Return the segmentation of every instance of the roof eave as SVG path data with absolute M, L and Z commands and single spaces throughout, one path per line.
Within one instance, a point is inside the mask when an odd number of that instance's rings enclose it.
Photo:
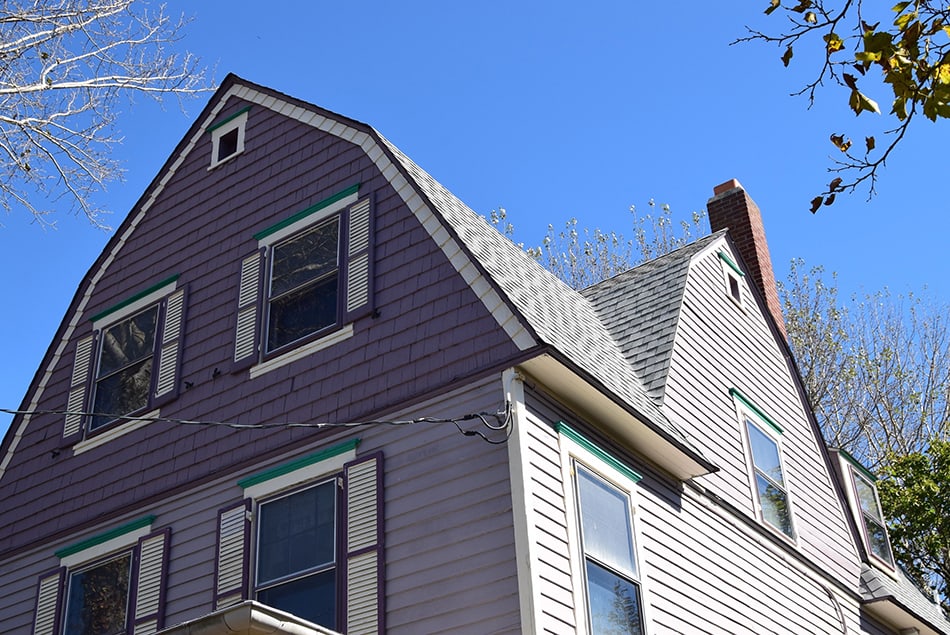
M 672 437 L 660 426 L 636 411 L 617 396 L 597 385 L 581 371 L 568 362 L 548 353 L 530 359 L 520 364 L 519 368 L 604 432 L 680 481 L 718 471 L 717 467 L 698 453 Z

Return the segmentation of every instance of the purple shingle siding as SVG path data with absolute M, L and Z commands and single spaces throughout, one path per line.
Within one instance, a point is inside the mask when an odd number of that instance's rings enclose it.
M 162 417 L 247 423 L 338 421 L 361 420 L 443 389 L 461 378 L 473 377 L 517 354 L 517 350 L 360 147 L 253 104 L 248 117 L 245 153 L 210 171 L 210 136 L 193 149 L 102 275 L 72 337 L 74 341 L 93 332 L 88 317 L 175 273 L 189 291 L 181 367 L 182 389 L 177 399 L 162 408 Z M 375 303 L 380 317 L 358 319 L 351 338 L 251 380 L 245 372 L 230 374 L 240 260 L 258 247 L 252 235 L 356 183 L 361 183 L 360 195 L 375 194 Z M 319 433 L 312 431 L 248 431 L 154 423 L 73 457 L 70 448 L 60 448 L 62 416 L 34 417 L 0 484 L 0 494 L 8 506 L 27 509 L 28 513 L 0 517 L 0 554 L 14 551 L 53 536 L 66 535 L 127 508 L 240 466 Z M 71 344 L 55 369 L 38 407 L 60 411 L 65 405 L 72 363 Z M 247 105 L 236 98 L 227 113 Z

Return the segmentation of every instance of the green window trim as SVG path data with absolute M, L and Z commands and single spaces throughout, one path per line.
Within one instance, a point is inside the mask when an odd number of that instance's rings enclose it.
M 877 482 L 878 478 L 867 468 L 859 462 L 848 452 L 842 449 L 837 449 L 838 453 L 853 467 L 873 483 Z
M 63 548 L 54 552 L 55 556 L 61 559 L 68 556 L 73 555 L 87 549 L 97 546 L 115 538 L 142 528 L 150 526 L 157 517 L 153 515 L 148 515 L 120 526 L 113 529 Z
M 209 133 L 225 125 L 231 121 L 239 117 L 250 110 L 252 106 L 246 106 L 231 115 L 220 121 L 208 126 L 205 131 Z
M 357 183 L 335 194 L 281 221 L 276 224 L 257 233 L 253 236 L 255 240 L 259 241 L 329 206 L 338 201 L 358 192 L 361 184 Z
M 617 458 L 563 422 L 556 423 L 556 431 L 560 434 L 566 437 L 592 454 L 628 478 L 635 483 L 642 480 L 642 476 Z
M 718 254 L 719 258 L 725 262 L 732 270 L 741 277 L 745 277 L 745 274 L 738 266 L 725 252 L 719 251 Z
M 276 466 L 245 478 L 238 481 L 236 485 L 244 489 L 290 473 L 352 450 L 356 449 L 361 441 L 358 437 L 348 441 L 316 452 L 281 465 Z
M 774 431 L 781 435 L 784 434 L 784 429 L 770 417 L 758 406 L 744 395 L 737 389 L 733 387 L 728 390 L 731 396 L 757 415 L 760 419 L 770 426 Z
M 181 274 L 175 274 L 141 291 L 109 308 L 91 317 L 89 322 L 95 322 L 126 307 L 160 289 L 178 280 Z

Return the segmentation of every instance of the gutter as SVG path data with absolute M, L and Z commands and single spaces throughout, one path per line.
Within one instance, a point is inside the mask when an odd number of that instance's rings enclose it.
M 158 635 L 340 635 L 337 632 L 311 623 L 289 614 L 251 600 L 249 600 L 205 615 L 199 618 L 159 631 Z

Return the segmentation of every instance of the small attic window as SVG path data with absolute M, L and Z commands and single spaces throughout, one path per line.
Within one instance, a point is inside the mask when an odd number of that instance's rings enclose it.
M 885 565 L 888 570 L 894 569 L 894 561 L 885 521 L 877 491 L 876 478 L 871 472 L 844 450 L 838 450 L 843 470 L 850 486 L 847 492 L 849 501 L 865 546 L 869 554 L 873 557 L 872 561 Z
M 723 272 L 727 291 L 731 299 L 741 307 L 743 305 L 742 298 L 742 290 L 741 279 L 745 275 L 735 262 L 725 253 L 720 251 L 718 255 L 723 264 Z
M 245 131 L 249 108 L 247 107 L 209 127 L 208 131 L 212 137 L 212 149 L 210 169 L 227 161 L 243 152 L 245 144 Z

